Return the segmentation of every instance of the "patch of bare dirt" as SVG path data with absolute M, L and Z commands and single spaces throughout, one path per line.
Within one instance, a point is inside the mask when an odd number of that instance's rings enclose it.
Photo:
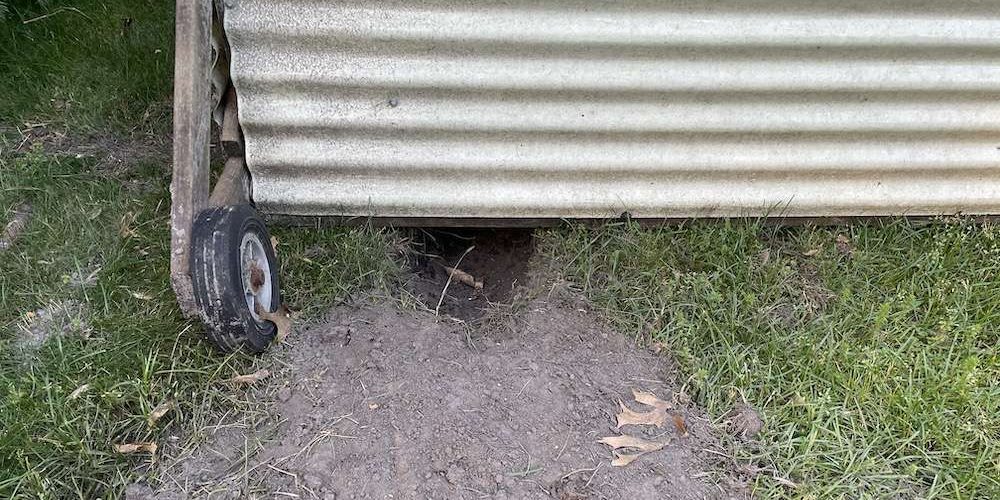
M 0 254 L 12 247 L 27 226 L 33 211 L 33 207 L 27 203 L 23 203 L 13 208 L 10 218 L 0 233 Z
M 161 485 L 136 484 L 128 490 L 129 498 L 305 498 L 338 499 L 395 498 L 588 499 L 741 498 L 747 496 L 744 483 L 711 450 L 721 449 L 707 418 L 674 384 L 674 367 L 668 358 L 638 347 L 597 320 L 592 313 L 568 301 L 534 301 L 513 313 L 509 335 L 469 337 L 467 328 L 425 312 L 401 310 L 392 302 L 335 309 L 326 322 L 292 335 L 283 351 L 276 353 L 271 377 L 251 390 L 269 407 L 273 418 L 245 427 L 223 424 L 206 444 L 160 469 Z M 612 450 L 599 439 L 624 435 L 644 440 L 638 444 L 649 451 L 623 467 L 612 466 Z M 625 404 L 631 418 L 659 422 L 664 425 L 619 425 Z
M 836 299 L 836 295 L 827 287 L 813 258 L 822 251 L 818 248 L 813 248 L 802 251 L 780 241 L 771 241 L 772 247 L 764 250 L 757 257 L 757 262 L 762 266 L 768 265 L 771 261 L 784 262 L 795 271 L 786 278 L 786 293 L 784 299 L 768 307 L 762 308 L 761 312 L 772 322 L 785 328 L 793 328 L 801 326 L 821 316 Z
M 88 309 L 86 304 L 73 300 L 67 300 L 60 302 L 53 302 L 42 308 L 26 313 L 21 322 L 17 325 L 13 344 L 16 350 L 20 352 L 30 353 L 36 350 L 52 337 L 71 335 L 88 338 L 92 332 L 92 328 L 88 320 Z
M 157 160 L 169 160 L 171 153 L 171 139 L 161 134 L 148 133 L 128 135 L 121 135 L 109 133 L 91 134 L 78 134 L 54 128 L 44 124 L 28 124 L 17 129 L 9 129 L 0 130 L 0 135 L 6 137 L 4 149 L 14 155 L 26 154 L 33 151 L 80 158 L 95 158 L 102 169 L 113 173 L 142 161 Z

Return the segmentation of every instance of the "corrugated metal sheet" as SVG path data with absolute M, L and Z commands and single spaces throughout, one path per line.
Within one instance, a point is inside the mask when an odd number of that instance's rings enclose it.
M 597 1 L 571 0 L 453 0 L 391 1 L 227 0 L 226 24 L 255 201 L 267 212 L 298 215 L 371 215 L 397 217 L 610 217 L 627 211 L 636 217 L 740 216 L 745 215 L 820 216 L 965 213 L 1000 214 L 1000 0 L 948 2 L 917 0 L 731 0 Z

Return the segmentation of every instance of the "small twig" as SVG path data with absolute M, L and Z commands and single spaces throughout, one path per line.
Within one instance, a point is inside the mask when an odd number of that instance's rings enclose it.
M 532 379 L 527 380 L 521 389 L 516 395 L 515 398 L 520 397 L 531 381 Z
M 299 477 L 295 474 L 286 470 L 276 467 L 270 464 L 265 465 L 271 469 L 282 474 L 288 475 L 289 476 L 293 478 L 297 481 Z
M 732 456 L 725 453 L 707 448 L 703 448 L 703 451 L 719 456 L 723 457 L 735 462 L 736 458 Z
M 524 478 L 528 476 L 542 471 L 544 468 L 540 466 L 537 466 L 533 468 L 527 468 L 521 471 L 517 471 L 508 473 L 509 476 Z
M 439 311 L 442 304 L 445 296 L 454 276 L 454 273 L 449 273 L 448 279 L 443 289 L 435 310 L 435 317 L 439 316 Z M 465 256 L 475 248 L 474 244 L 468 248 L 461 256 L 456 263 L 455 268 L 458 268 L 465 257 Z
M 603 462 L 600 462 L 596 468 L 594 470 L 587 482 L 585 483 L 584 488 L 586 488 L 590 485 L 597 473 L 601 468 L 604 464 Z
M 463 365 L 457 362 L 443 358 L 438 358 L 438 360 L 452 365 L 457 367 L 460 369 L 464 369 Z
M 80 15 L 89 20 L 93 21 L 93 19 L 82 12 L 79 9 L 71 7 L 60 7 L 54 11 L 34 18 L 23 21 L 22 24 L 25 25 L 52 17 L 66 11 L 74 12 Z
M 507 473 L 507 475 L 512 476 L 519 477 L 523 479 L 530 475 L 544 470 L 544 468 L 540 466 L 536 466 L 535 468 L 532 468 L 531 461 L 531 455 L 524 446 L 518 443 L 522 450 L 526 455 L 527 459 L 526 461 L 526 465 L 524 470 Z
M 484 492 L 467 486 L 461 485 L 460 484 L 459 488 L 465 490 L 473 492 L 478 494 L 483 497 L 488 496 L 488 494 Z
M 571 436 L 571 434 L 567 434 L 566 438 L 559 452 L 555 458 L 555 460 L 559 460 L 563 454 L 568 444 L 568 442 Z
M 559 479 L 564 480 L 570 477 L 579 473 L 586 472 L 592 472 L 597 470 L 600 466 L 593 468 L 588 468 L 578 469 L 570 472 L 564 475 Z

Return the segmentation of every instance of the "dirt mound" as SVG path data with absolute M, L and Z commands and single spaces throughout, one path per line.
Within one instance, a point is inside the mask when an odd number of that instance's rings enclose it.
M 129 489 L 132 498 L 310 498 L 333 499 L 376 498 L 552 498 L 565 499 L 620 498 L 639 499 L 744 497 L 745 493 L 705 449 L 718 447 L 703 413 L 677 393 L 668 359 L 634 347 L 629 341 L 604 326 L 583 308 L 535 301 L 517 315 L 503 338 L 487 337 L 427 313 L 400 310 L 391 304 L 336 309 L 325 323 L 294 335 L 286 352 L 277 354 L 272 406 L 275 422 L 249 431 L 227 426 L 191 456 L 162 469 L 164 488 L 157 493 L 142 485 Z M 647 390 L 671 404 L 665 426 L 631 426 L 615 429 L 620 400 L 636 411 L 649 410 L 633 400 L 633 390 Z M 612 451 L 597 440 L 622 433 L 667 445 L 623 467 L 611 467 Z

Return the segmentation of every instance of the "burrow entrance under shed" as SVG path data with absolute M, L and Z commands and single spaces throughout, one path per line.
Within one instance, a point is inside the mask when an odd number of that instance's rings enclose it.
M 493 304 L 510 304 L 516 287 L 525 283 L 531 259 L 536 248 L 532 229 L 448 229 L 423 229 L 415 232 L 413 246 L 416 256 L 412 267 L 415 277 L 411 284 L 412 293 L 428 308 L 440 314 L 466 321 L 476 321 L 483 317 Z

